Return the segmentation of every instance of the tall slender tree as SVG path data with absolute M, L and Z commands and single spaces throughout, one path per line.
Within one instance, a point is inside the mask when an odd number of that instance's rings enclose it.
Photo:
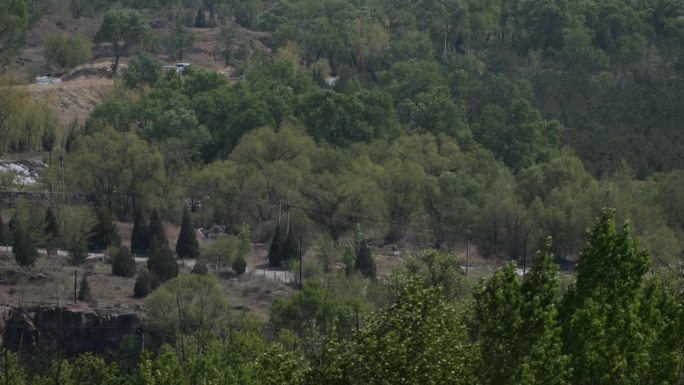
M 359 271 L 368 278 L 376 278 L 376 266 L 370 249 L 365 241 L 361 243 L 357 252 L 355 264 L 355 269 Z
M 60 231 L 58 221 L 52 206 L 51 206 L 46 210 L 45 219 L 45 230 L 44 235 L 46 248 L 49 255 L 53 254 L 59 246 L 60 240 Z
M 131 237 L 131 251 L 134 253 L 144 253 L 148 251 L 150 247 L 150 233 L 149 228 L 145 220 L 143 212 L 140 208 L 137 208 L 134 215 L 134 222 Z
M 580 385 L 626 385 L 647 383 L 649 347 L 643 336 L 649 334 L 650 325 L 641 322 L 638 312 L 639 297 L 644 284 L 644 276 L 649 268 L 649 253 L 640 248 L 637 241 L 631 237 L 629 224 L 625 224 L 621 229 L 617 229 L 615 210 L 605 208 L 597 223 L 587 234 L 587 241 L 578 263 L 576 285 L 568 291 L 563 300 L 564 348 L 571 358 L 572 374 L 570 383 Z
M 88 246 L 90 250 L 104 250 L 110 246 L 120 244 L 121 240 L 117 227 L 110 212 L 105 208 L 98 209 L 97 221 L 88 242 Z
M 299 243 L 297 240 L 293 229 L 290 229 L 286 239 L 283 246 L 283 260 L 285 261 L 294 260 L 298 258 L 299 254 Z
M 150 239 L 155 238 L 159 245 L 166 245 L 168 248 L 168 241 L 165 230 L 164 225 L 158 210 L 154 209 L 150 214 L 149 229 L 150 235 Z M 152 247 L 152 243 L 150 243 L 150 247 Z
M 175 247 L 177 256 L 180 258 L 195 258 L 199 256 L 199 246 L 194 228 L 192 222 L 189 209 L 185 207 L 183 214 L 179 236 Z
M 179 270 L 178 265 L 171 249 L 169 248 L 168 243 L 160 242 L 157 239 L 153 234 L 151 242 L 151 246 L 147 265 L 150 272 L 153 273 L 163 282 L 178 276 Z
M 271 266 L 275 267 L 279 267 L 283 260 L 284 241 L 281 233 L 280 225 L 277 225 L 273 236 L 269 250 L 268 257 L 269 262 Z
M 17 224 L 14 228 L 13 233 L 13 244 L 12 244 L 14 256 L 17 263 L 22 266 L 30 266 L 35 264 L 35 262 L 39 256 L 38 252 L 23 228 L 23 227 Z

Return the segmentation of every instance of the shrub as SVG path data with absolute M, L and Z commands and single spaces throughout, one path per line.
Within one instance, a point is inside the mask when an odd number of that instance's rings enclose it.
M 121 246 L 116 253 L 112 261 L 112 274 L 116 276 L 125 277 L 132 277 L 135 275 L 136 267 L 134 258 L 130 252 L 125 246 Z
M 247 263 L 242 255 L 238 255 L 235 259 L 232 264 L 233 269 L 239 276 L 244 274 L 246 270 Z
M 375 278 L 376 274 L 376 268 L 375 263 L 372 256 L 369 248 L 364 241 L 360 246 L 357 255 L 355 263 L 355 269 L 361 272 L 365 276 L 369 278 Z
M 191 272 L 193 274 L 204 275 L 208 274 L 208 270 L 207 265 L 200 261 L 197 261 L 194 266 Z
M 134 296 L 137 298 L 143 298 L 147 296 L 151 291 L 151 278 L 150 273 L 146 270 L 141 270 L 136 280 L 134 287 Z
M 69 68 L 88 61 L 91 57 L 91 44 L 90 40 L 83 36 L 78 34 L 57 34 L 47 39 L 46 45 L 44 54 L 47 62 L 51 65 L 56 64 L 63 68 Z

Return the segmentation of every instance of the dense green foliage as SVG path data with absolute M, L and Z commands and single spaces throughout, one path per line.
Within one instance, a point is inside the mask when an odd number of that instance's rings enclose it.
M 60 242 L 78 262 L 84 258 L 89 233 L 111 227 L 112 220 L 133 221 L 132 252 L 148 254 L 148 270 L 139 272 L 133 294 L 142 298 L 164 282 L 146 301 L 150 314 L 147 349 L 124 368 L 90 355 L 27 372 L 31 383 L 234 384 L 606 384 L 682 384 L 684 321 L 681 265 L 684 254 L 684 146 L 680 127 L 684 85 L 684 0 L 627 1 L 573 0 L 196 0 L 70 0 L 70 16 L 103 19 L 94 43 L 112 45 L 114 73 L 122 56 L 135 54 L 107 97 L 61 144 L 57 138 L 55 113 L 33 99 L 11 75 L 0 78 L 0 152 L 55 151 L 65 159 L 66 178 L 54 162 L 40 181 L 87 195 L 112 218 L 95 222 L 92 210 L 81 206 L 55 207 Z M 320 240 L 303 261 L 300 292 L 276 299 L 265 326 L 229 308 L 214 277 L 224 265 L 241 274 L 247 269 L 245 257 L 252 243 L 270 243 L 269 264 L 289 268 L 299 251 L 298 238 Z M 0 58 L 7 59 L 20 48 L 29 25 L 58 3 L 45 0 L 0 0 Z M 18 204 L 10 223 L 18 263 L 31 265 L 37 256 L 36 247 L 52 247 L 44 210 Z M 194 65 L 180 76 L 173 70 L 163 74 L 155 56 L 162 50 L 179 61 L 191 52 L 193 36 L 216 36 L 214 55 L 236 71 L 233 78 Z M 176 251 L 179 256 L 198 256 L 192 225 L 227 229 L 215 241 L 199 250 L 196 274 L 180 274 L 161 219 L 182 224 Z M 513 261 L 474 288 L 462 271 L 461 251 L 469 243 L 479 264 Z M 377 272 L 370 246 L 434 248 L 410 254 L 394 273 Z M 6 354 L 0 379 L 23 381 L 25 376 L 13 354 Z M 536 249 L 531 270 L 519 274 Z M 148 29 L 166 23 L 160 37 Z
M 13 235 L 12 250 L 17 263 L 22 266 L 29 266 L 33 265 L 39 256 L 38 252 L 24 229 L 21 225 L 16 225 L 12 230 Z
M 187 208 L 184 209 L 179 236 L 175 247 L 176 253 L 179 258 L 197 258 L 200 253 L 199 244 L 197 240 L 195 230 L 190 216 L 190 212 Z
M 151 292 L 152 288 L 152 279 L 149 272 L 146 270 L 141 270 L 138 274 L 134 286 L 134 296 L 137 298 L 143 298 L 147 296 Z
M 172 251 L 165 240 L 165 238 L 160 242 L 154 235 L 151 240 L 151 244 L 150 251 L 148 255 L 147 266 L 150 272 L 154 274 L 163 282 L 164 282 L 177 276 L 179 271 L 178 265 Z
M 138 11 L 124 11 L 112 10 L 105 13 L 102 20 L 102 24 L 94 38 L 96 43 L 106 42 L 111 43 L 114 53 L 114 59 L 111 70 L 115 73 L 118 69 L 120 57 L 127 52 L 133 47 L 141 43 L 147 36 L 149 27 L 144 17 Z
M 135 276 L 136 272 L 136 265 L 134 257 L 126 246 L 119 246 L 111 261 L 112 267 L 112 274 L 116 276 L 125 277 L 131 277 Z
M 110 212 L 105 209 L 101 209 L 97 211 L 97 219 L 91 235 L 88 241 L 90 250 L 104 250 L 111 246 L 115 246 L 121 244 L 121 238 L 117 227 Z
M 62 68 L 72 68 L 89 60 L 91 56 L 91 43 L 89 39 L 80 35 L 74 35 L 58 34 L 52 36 L 47 40 L 44 53 L 46 60 L 49 64 L 55 64 Z
M 280 266 L 283 262 L 285 258 L 284 257 L 285 239 L 284 241 L 282 233 L 279 223 L 276 227 L 272 238 L 270 244 L 268 255 L 269 264 L 274 267 Z

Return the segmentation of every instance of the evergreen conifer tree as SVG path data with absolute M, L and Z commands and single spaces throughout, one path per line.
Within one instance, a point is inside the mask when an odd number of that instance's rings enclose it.
M 148 251 L 150 247 L 150 232 L 144 217 L 143 211 L 139 208 L 135 210 L 134 218 L 134 222 L 131 237 L 131 251 L 136 254 L 140 253 L 144 253 Z
M 119 248 L 112 261 L 112 274 L 116 276 L 125 277 L 132 277 L 135 275 L 136 267 L 134 258 L 128 249 L 128 248 L 122 245 Z
M 280 228 L 280 225 L 277 225 L 271 243 L 268 255 L 268 259 L 271 266 L 275 267 L 279 267 L 283 260 L 284 242 Z
M 79 290 L 78 295 L 78 299 L 79 301 L 88 302 L 92 300 L 92 296 L 88 281 L 86 276 L 84 276 L 81 281 Z
M 89 250 L 104 250 L 113 245 L 120 245 L 121 239 L 117 227 L 110 212 L 106 209 L 103 208 L 98 210 L 97 221 L 93 229 L 93 232 L 89 238 L 88 243 Z
M 294 234 L 294 231 L 291 229 L 288 234 L 283 247 L 283 260 L 286 261 L 297 259 L 299 255 L 299 247 L 298 242 Z
M 185 207 L 183 214 L 179 236 L 176 245 L 176 253 L 179 258 L 197 258 L 199 255 L 199 246 L 191 219 L 189 210 Z
M 376 278 L 376 267 L 371 252 L 369 248 L 365 242 L 361 242 L 361 244 L 357 253 L 355 264 L 355 269 L 361 272 L 365 276 L 369 278 Z
M 159 245 L 166 245 L 168 248 L 168 241 L 165 230 L 163 222 L 157 209 L 155 209 L 151 212 L 150 217 L 149 228 L 150 240 L 155 237 Z M 152 247 L 152 243 L 150 243 L 150 247 Z
M 45 218 L 45 234 L 44 234 L 47 253 L 50 255 L 55 254 L 54 253 L 59 246 L 60 237 L 60 233 L 57 218 L 52 207 L 48 207 L 46 211 Z
M 149 256 L 147 263 L 149 271 L 157 275 L 162 282 L 164 282 L 177 276 L 179 272 L 179 268 L 171 250 L 166 243 L 162 243 L 158 242 L 156 237 L 153 234 Z
M 242 255 L 238 255 L 233 261 L 232 263 L 232 267 L 235 272 L 240 276 L 244 274 L 246 270 L 247 263 Z
M 34 265 L 39 255 L 33 244 L 23 228 L 17 224 L 14 226 L 13 235 L 13 244 L 12 244 L 14 256 L 17 263 L 22 266 L 29 266 Z
M 7 242 L 8 232 L 6 229 L 2 216 L 0 214 L 0 245 L 5 245 Z

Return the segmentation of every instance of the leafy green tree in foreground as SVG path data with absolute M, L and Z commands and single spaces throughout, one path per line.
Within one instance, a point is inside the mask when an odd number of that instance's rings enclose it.
M 515 384 L 534 385 L 551 384 L 562 385 L 568 383 L 568 357 L 562 353 L 561 327 L 558 317 L 559 288 L 556 274 L 558 267 L 553 262 L 553 257 L 549 252 L 551 245 L 549 241 L 546 251 L 537 254 L 533 268 L 521 284 L 515 269 L 515 265 L 511 264 L 500 270 L 476 293 L 476 313 L 479 353 L 479 376 L 482 384 Z
M 626 385 L 646 383 L 649 364 L 649 341 L 644 337 L 650 334 L 651 325 L 641 321 L 639 311 L 639 298 L 649 266 L 649 253 L 640 248 L 637 241 L 630 236 L 630 227 L 628 223 L 618 230 L 615 210 L 605 209 L 596 225 L 587 233 L 587 241 L 577 266 L 577 284 L 570 289 L 563 300 L 564 344 L 566 352 L 570 355 L 572 368 L 571 383 L 578 385 Z M 676 367 L 669 368 L 676 373 Z
M 194 258 L 198 257 L 200 252 L 198 243 L 190 215 L 190 211 L 185 207 L 183 214 L 179 237 L 176 244 L 176 253 L 179 258 Z
M 446 302 L 440 289 L 435 287 L 427 288 L 417 281 L 409 281 L 395 303 L 369 318 L 364 326 L 349 345 L 338 350 L 339 356 L 316 373 L 317 379 L 311 383 L 408 385 L 419 384 L 472 384 L 476 382 L 473 373 L 473 367 L 475 355 L 464 323 L 462 311 L 454 305 Z

